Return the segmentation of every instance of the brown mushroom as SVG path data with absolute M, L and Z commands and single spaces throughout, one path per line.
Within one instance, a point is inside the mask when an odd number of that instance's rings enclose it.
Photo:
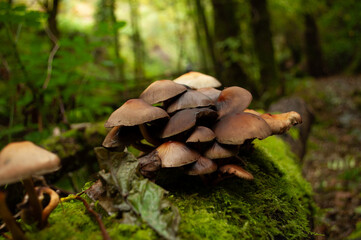
M 173 81 L 179 84 L 182 84 L 190 87 L 194 89 L 204 88 L 209 87 L 219 87 L 222 85 L 221 84 L 218 80 L 211 76 L 197 72 L 189 72 L 187 73 L 182 75 Z
M 184 144 L 180 142 L 173 141 L 169 141 L 165 143 L 164 143 L 157 148 L 156 150 L 158 153 L 159 158 L 161 159 L 162 167 L 168 168 L 169 167 L 179 167 L 196 161 L 200 158 L 200 154 L 193 150 L 189 148 Z
M 199 92 L 200 92 L 208 97 L 209 97 L 215 104 L 221 92 L 221 90 L 216 89 L 212 87 L 207 87 L 209 88 L 201 88 L 196 90 Z
M 210 98 L 203 94 L 197 91 L 193 90 L 188 90 L 184 93 L 178 98 L 168 106 L 167 111 L 169 113 L 173 113 L 179 110 L 193 108 L 201 107 L 205 107 L 214 105 L 213 101 Z
M 236 145 L 228 145 L 226 148 L 223 144 L 223 146 L 217 142 L 215 141 L 213 145 L 209 149 L 204 152 L 204 156 L 210 159 L 218 159 L 229 158 L 237 155 L 238 151 L 238 146 Z
M 216 135 L 216 138 L 219 143 L 233 145 L 239 145 L 243 144 L 246 140 L 258 138 L 259 139 L 263 139 L 271 135 L 272 132 L 268 124 L 260 117 L 256 115 L 248 113 L 236 113 L 224 117 L 217 122 L 213 129 Z
M 274 114 L 266 113 L 259 116 L 264 119 L 270 127 L 272 130 L 272 134 L 282 134 L 289 130 L 292 126 L 302 123 L 302 119 L 300 115 L 296 112 L 292 111 L 290 112 L 278 114 Z
M 55 171 L 60 168 L 60 160 L 58 156 L 28 141 L 20 142 L 11 143 L 4 147 L 0 153 L 0 185 L 8 184 L 20 181 L 22 180 L 26 191 L 29 196 L 29 201 L 33 211 L 33 215 L 38 224 L 38 228 L 42 228 L 44 226 L 42 220 L 42 207 L 38 199 L 38 195 L 35 191 L 32 179 L 32 175 L 41 175 Z
M 176 135 L 186 131 L 194 127 L 196 123 L 196 115 L 198 111 L 198 109 L 186 109 L 178 112 L 170 118 L 170 119 L 164 128 L 161 134 L 161 138 L 168 138 Z
M 176 96 L 185 92 L 187 88 L 184 86 L 180 84 L 178 84 L 170 80 L 158 80 L 149 85 L 141 94 L 139 98 L 150 104 L 153 104 L 165 101 Z
M 242 112 L 248 107 L 252 100 L 252 96 L 250 92 L 247 90 L 243 88 L 239 87 L 229 87 L 221 91 L 221 92 L 217 100 L 216 105 L 217 111 L 220 119 L 221 118 L 228 114 L 237 113 Z
M 103 146 L 107 148 L 114 148 L 123 146 L 124 144 L 119 140 L 118 133 L 121 126 L 116 126 L 111 129 L 106 136 L 102 144 L 102 146 Z
M 147 103 L 141 99 L 131 99 L 126 102 L 119 108 L 113 112 L 105 124 L 105 127 L 126 126 L 133 126 L 138 125 L 141 132 L 145 139 L 150 143 L 155 145 L 159 145 L 160 143 L 150 135 L 147 129 L 146 123 L 160 119 L 169 118 L 169 115 L 162 109 L 151 105 Z
M 216 112 L 213 110 L 205 108 L 195 108 L 193 109 L 188 109 L 182 110 L 173 115 L 168 122 L 164 128 L 160 136 L 162 138 L 169 138 L 192 129 L 197 123 L 201 125 L 207 125 L 206 122 L 211 126 L 218 116 Z
M 210 129 L 206 127 L 202 126 L 197 126 L 193 132 L 190 136 L 186 141 L 186 143 L 206 142 L 211 142 L 214 138 L 215 140 L 215 135 L 213 131 Z
M 197 126 L 192 133 L 188 138 L 185 143 L 194 149 L 199 150 L 197 151 L 202 152 L 210 146 L 215 138 L 215 136 L 214 132 L 210 129 L 206 127 L 202 126 Z
M 210 159 L 206 158 L 207 157 L 200 156 L 200 158 L 194 163 L 190 165 L 186 172 L 189 175 L 201 175 L 208 174 L 212 173 L 216 171 L 218 167 L 216 163 Z
M 252 180 L 254 179 L 253 175 L 241 167 L 241 166 L 233 164 L 226 164 L 228 165 L 221 166 L 219 169 L 220 172 L 222 173 L 231 174 L 236 176 L 240 178 L 242 178 L 248 180 Z

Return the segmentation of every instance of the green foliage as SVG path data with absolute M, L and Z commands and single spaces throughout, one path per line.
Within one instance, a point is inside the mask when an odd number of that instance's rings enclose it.
M 154 230 L 161 236 L 166 239 L 175 239 L 178 228 L 179 220 L 179 215 L 177 210 L 165 197 L 165 190 L 147 179 L 145 179 L 137 173 L 138 161 L 132 154 L 124 152 L 111 152 L 99 146 L 95 151 L 100 165 L 103 170 L 99 173 L 106 183 L 105 190 L 108 196 L 112 195 L 114 199 L 100 199 L 101 202 L 113 202 L 106 205 L 113 205 L 113 208 L 122 211 L 126 210 L 129 216 L 124 221 L 136 223 L 140 221 L 145 223 Z

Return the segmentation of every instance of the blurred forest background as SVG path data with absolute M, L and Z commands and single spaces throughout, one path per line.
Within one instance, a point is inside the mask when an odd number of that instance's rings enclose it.
M 15 139 L 28 139 L 36 142 L 50 135 L 53 126 L 58 125 L 65 129 L 73 123 L 98 121 L 104 119 L 126 99 L 137 96 L 151 81 L 162 79 L 172 79 L 189 70 L 195 70 L 215 76 L 226 86 L 239 85 L 251 91 L 260 107 L 267 107 L 271 101 L 290 93 L 308 77 L 320 77 L 333 74 L 358 74 L 361 70 L 361 53 L 359 44 L 361 23 L 361 3 L 357 1 L 329 0 L 316 1 L 302 0 L 289 1 L 279 0 L 185 0 L 179 1 L 117 0 L 36 0 L 22 1 L 9 0 L 0 2 L 0 132 L 1 146 Z
M 63 132 L 79 122 L 102 122 L 127 99 L 136 97 L 153 81 L 163 79 L 173 79 L 188 71 L 199 71 L 216 77 L 226 86 L 238 85 L 247 89 L 253 94 L 254 100 L 251 107 L 267 109 L 272 103 L 285 96 L 294 95 L 302 96 L 312 108 L 316 118 L 308 146 L 309 151 L 302 163 L 305 177 L 313 186 L 316 201 L 322 211 L 315 220 L 315 232 L 332 239 L 343 239 L 356 229 L 352 236 L 361 238 L 361 167 L 360 145 L 361 141 L 361 82 L 358 76 L 361 72 L 361 1 L 351 0 L 292 0 L 151 0 L 9 0 L 0 2 L 0 147 L 12 141 L 25 139 L 38 143 L 52 135 L 55 127 Z

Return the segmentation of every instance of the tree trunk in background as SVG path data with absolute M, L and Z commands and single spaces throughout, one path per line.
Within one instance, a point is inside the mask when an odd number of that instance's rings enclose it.
M 60 34 L 57 23 L 57 17 L 59 4 L 60 0 L 53 0 L 52 2 L 52 6 L 48 6 L 47 9 L 48 16 L 47 20 L 49 29 L 56 38 L 57 39 L 59 39 Z
M 115 15 L 116 9 L 116 7 L 115 0 L 110 0 L 109 5 L 110 3 L 109 9 L 110 7 L 110 20 L 112 25 L 113 35 L 114 52 L 117 69 L 117 78 L 120 83 L 121 81 L 126 88 L 125 78 L 124 67 L 123 57 L 122 59 L 120 55 L 121 48 L 120 44 L 118 31 L 116 13 Z
M 219 78 L 225 87 L 230 86 L 239 85 L 247 88 L 253 92 L 255 92 L 255 89 L 251 89 L 252 88 L 248 82 L 248 77 L 244 71 L 240 63 L 236 60 L 232 59 L 231 55 L 233 54 L 232 52 L 236 51 L 238 55 L 242 53 L 242 44 L 238 45 L 237 49 L 230 49 L 228 45 L 223 44 L 227 39 L 231 39 L 234 41 L 240 42 L 240 22 L 237 16 L 237 12 L 240 6 L 239 2 L 235 0 L 228 1 L 226 0 L 212 0 L 213 9 L 214 25 L 214 36 L 216 49 L 217 65 L 218 72 L 220 73 Z
M 130 16 L 132 31 L 132 42 L 133 46 L 134 62 L 134 73 L 136 80 L 140 80 L 144 79 L 145 74 L 144 69 L 144 62 L 145 58 L 144 43 L 141 37 L 139 29 L 139 24 L 138 19 L 139 21 L 138 4 L 138 0 L 129 0 L 130 12 Z
M 114 74 L 114 78 L 119 82 L 126 88 L 125 76 L 124 71 L 124 63 L 123 59 L 121 55 L 121 45 L 120 43 L 117 23 L 118 21 L 116 15 L 116 5 L 115 0 L 99 0 L 98 3 L 95 18 L 96 19 L 95 30 L 100 32 L 100 42 L 104 43 L 102 47 L 97 47 L 95 51 L 95 62 L 99 64 L 103 61 L 108 58 L 107 53 L 106 46 L 110 45 L 112 51 L 113 49 L 114 56 L 112 55 L 110 59 L 115 62 L 114 67 L 110 67 L 110 71 Z
M 304 35 L 305 41 L 305 48 L 307 64 L 309 74 L 314 77 L 320 77 L 325 75 L 323 60 L 322 55 L 322 51 L 320 42 L 319 37 L 318 28 L 316 22 L 314 18 L 311 14 L 307 13 L 305 15 L 304 13 L 305 29 Z
M 213 70 L 213 71 L 218 79 L 220 72 L 218 66 L 216 62 L 216 58 L 214 45 L 213 38 L 211 35 L 205 13 L 205 10 L 201 0 L 195 0 L 195 2 L 196 12 L 199 19 L 200 27 L 200 28 L 196 30 L 200 31 L 202 29 L 204 32 L 205 39 L 207 48 L 208 48 L 208 52 L 210 56 L 212 64 Z
M 193 21 L 194 29 L 196 39 L 198 53 L 200 61 L 201 62 L 199 66 L 201 66 L 199 68 L 206 72 L 208 72 L 208 63 L 206 55 L 206 50 L 204 49 L 204 45 L 202 39 L 201 32 L 200 34 L 201 25 L 199 21 L 199 18 L 196 9 L 195 9 L 193 0 L 188 0 L 188 4 L 190 11 L 190 15 Z M 190 69 L 186 69 L 189 70 L 194 70 L 193 67 Z
M 274 50 L 272 42 L 272 35 L 270 27 L 270 15 L 267 8 L 267 4 L 266 0 L 249 0 L 251 8 L 252 21 L 251 22 L 253 33 L 254 48 L 259 62 L 260 70 L 260 75 L 263 92 L 271 88 L 275 88 L 279 86 L 280 82 L 278 76 L 274 54 Z

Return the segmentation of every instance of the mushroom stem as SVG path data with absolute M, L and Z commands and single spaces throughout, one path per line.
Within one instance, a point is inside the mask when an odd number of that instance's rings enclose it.
M 41 191 L 44 193 L 48 194 L 50 198 L 50 202 L 48 204 L 44 209 L 42 213 L 42 224 L 45 226 L 47 223 L 48 218 L 51 212 L 56 208 L 59 203 L 59 196 L 55 191 L 48 187 L 41 187 Z
M 139 125 L 139 130 L 140 128 L 141 133 L 145 140 L 147 140 L 147 141 L 155 146 L 158 146 L 162 143 L 151 136 L 150 135 L 148 130 L 147 129 L 146 124 L 144 124 L 144 123 Z
M 6 204 L 6 200 L 5 202 L 6 197 L 5 193 L 4 193 L 0 191 L 0 216 L 3 220 L 11 233 L 14 240 L 24 240 L 28 239 L 26 238 L 24 233 L 17 223 L 13 217 Z
M 144 144 L 140 142 L 135 142 L 131 144 L 133 147 L 143 152 L 148 153 L 154 150 L 154 147 L 150 146 L 151 145 Z
M 29 197 L 29 202 L 34 215 L 34 219 L 35 219 L 37 223 L 37 226 L 40 230 L 43 226 L 42 219 L 42 207 L 41 203 L 38 198 L 38 195 L 35 190 L 33 182 L 31 176 L 30 178 L 24 179 L 23 182 L 24 187 Z

